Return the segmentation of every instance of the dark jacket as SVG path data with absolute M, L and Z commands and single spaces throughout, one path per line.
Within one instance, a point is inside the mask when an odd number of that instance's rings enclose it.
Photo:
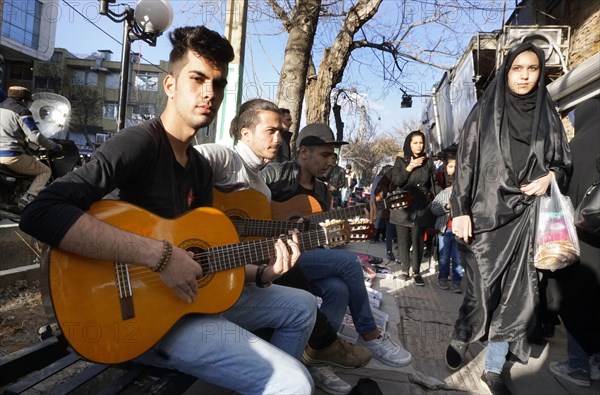
M 333 165 L 328 171 L 324 179 L 332 186 L 338 189 L 336 190 L 341 190 L 345 185 L 345 169 L 338 165 Z
M 412 200 L 406 209 L 392 210 L 389 221 L 393 224 L 411 227 L 415 225 L 423 226 L 427 227 L 432 225 L 433 217 L 429 207 L 433 197 L 432 187 L 431 183 L 434 167 L 431 159 L 427 158 L 420 167 L 416 168 L 411 172 L 407 171 L 407 163 L 403 158 L 397 157 L 391 172 L 391 181 L 397 186 L 397 190 L 403 190 L 411 194 Z
M 600 301 L 600 237 L 578 230 L 578 234 L 580 245 L 580 259 L 579 263 L 557 271 L 552 274 L 556 282 L 550 281 L 554 299 L 558 301 L 558 311 L 567 330 L 589 354 L 600 352 L 600 338 L 597 332 L 597 326 L 600 321 L 600 309 L 593 306 L 594 301 Z M 569 184 L 568 193 L 575 207 L 580 203 L 586 191 L 592 183 L 600 179 L 600 137 L 598 133 L 598 125 L 600 121 L 600 98 L 591 98 L 576 107 L 575 112 L 575 136 L 570 143 L 573 161 L 573 175 Z
M 288 162 L 278 163 L 272 162 L 260 171 L 260 175 L 262 176 L 272 193 L 272 200 L 280 202 L 286 201 L 295 196 L 301 194 L 306 193 L 304 189 L 300 187 L 299 183 L 300 171 L 300 166 L 294 161 L 286 161 Z M 327 187 L 322 181 L 315 179 L 315 188 L 312 195 L 318 200 L 324 212 L 331 208 L 332 196 Z

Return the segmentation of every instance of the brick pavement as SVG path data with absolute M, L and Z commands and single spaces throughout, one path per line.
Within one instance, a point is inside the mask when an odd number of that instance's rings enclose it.
M 437 274 L 429 269 L 429 263 L 424 260 L 421 271 L 426 283 L 426 287 L 418 287 L 411 281 L 404 282 L 396 278 L 387 278 L 377 279 L 373 287 L 380 290 L 385 294 L 381 309 L 391 315 L 387 326 L 392 336 L 397 337 L 413 356 L 413 362 L 409 367 L 401 369 L 393 369 L 372 360 L 365 368 L 350 372 L 338 370 L 339 374 L 353 384 L 361 377 L 373 377 L 380 385 L 384 394 L 444 394 L 448 393 L 487 394 L 479 379 L 483 366 L 484 352 L 484 343 L 475 343 L 471 345 L 467 354 L 467 365 L 454 373 L 446 367 L 444 357 L 450 333 L 462 299 L 462 295 L 439 289 L 437 285 Z M 548 364 L 552 361 L 561 361 L 566 359 L 566 339 L 563 326 L 558 326 L 554 337 L 548 340 L 547 344 L 533 346 L 529 363 L 524 365 L 519 363 L 507 364 L 503 376 L 510 390 L 516 395 L 542 394 L 547 395 L 579 394 L 584 395 L 600 393 L 600 381 L 592 381 L 592 388 L 582 388 L 570 383 L 556 379 L 549 373 Z M 362 243 L 350 243 L 346 248 L 351 251 L 364 253 L 385 258 L 385 243 L 371 244 L 367 242 Z M 399 275 L 399 264 L 391 263 L 387 265 L 395 275 Z
M 392 276 L 399 274 L 399 264 L 388 263 L 393 275 L 387 278 L 375 279 L 374 288 L 383 292 L 383 299 L 380 309 L 389 314 L 388 331 L 393 338 L 398 339 L 413 356 L 413 362 L 406 368 L 391 368 L 373 359 L 365 367 L 353 370 L 337 369 L 335 373 L 354 386 L 360 378 L 369 377 L 377 382 L 384 395 L 413 394 L 488 394 L 479 379 L 483 365 L 484 345 L 480 343 L 472 343 L 467 354 L 468 363 L 458 371 L 452 372 L 446 367 L 444 357 L 448 339 L 463 296 L 439 289 L 436 284 L 437 275 L 429 269 L 428 261 L 422 264 L 422 273 L 426 283 L 426 287 L 416 287 L 412 281 L 404 282 Z M 554 337 L 544 345 L 533 347 L 529 363 L 525 365 L 516 363 L 505 369 L 502 376 L 514 395 L 565 395 L 569 394 L 582 395 L 600 394 L 600 381 L 594 381 L 591 388 L 583 388 L 554 378 L 547 369 L 550 361 L 563 361 L 566 357 L 566 339 L 563 326 L 558 326 Z M 385 257 L 385 243 L 353 242 L 346 246 L 347 250 Z M 230 394 L 232 393 L 198 382 L 186 394 Z M 316 395 L 328 394 L 317 388 Z

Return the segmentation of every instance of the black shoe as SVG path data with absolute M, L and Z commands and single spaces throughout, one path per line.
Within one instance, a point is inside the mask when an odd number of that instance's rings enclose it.
M 388 251 L 387 254 L 387 259 L 391 261 L 395 261 L 396 259 L 394 255 L 391 251 Z
M 449 344 L 446 351 L 446 363 L 448 367 L 452 370 L 456 370 L 460 368 L 464 361 L 465 355 L 468 348 L 468 343 L 463 342 L 459 340 L 452 339 Z
M 492 395 L 513 395 L 510 391 L 506 386 L 500 374 L 487 371 L 483 371 L 481 378 L 481 382 L 488 388 Z
M 414 274 L 413 277 L 413 279 L 416 285 L 419 286 L 424 286 L 425 284 L 425 283 L 421 275 L 419 274 Z

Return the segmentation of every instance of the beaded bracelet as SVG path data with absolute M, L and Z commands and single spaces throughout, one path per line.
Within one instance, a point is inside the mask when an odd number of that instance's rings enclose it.
M 166 267 L 170 259 L 173 250 L 173 246 L 169 241 L 165 240 L 163 240 L 163 246 L 164 244 L 162 255 L 160 261 L 154 266 L 150 268 L 151 271 L 159 273 L 163 271 Z

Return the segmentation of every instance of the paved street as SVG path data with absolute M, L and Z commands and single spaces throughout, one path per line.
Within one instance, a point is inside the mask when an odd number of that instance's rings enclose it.
M 444 357 L 448 339 L 462 299 L 462 295 L 439 289 L 437 285 L 437 274 L 429 270 L 429 263 L 425 261 L 422 265 L 422 273 L 426 283 L 426 287 L 417 287 L 412 281 L 404 282 L 391 276 L 375 280 L 374 288 L 381 290 L 385 296 L 381 308 L 390 315 L 388 330 L 394 337 L 398 337 L 407 350 L 413 354 L 413 362 L 408 368 L 394 369 L 373 360 L 364 368 L 351 371 L 338 370 L 339 375 L 354 385 L 360 377 L 370 377 L 377 381 L 384 394 L 435 394 L 456 393 L 483 394 L 489 393 L 481 384 L 479 378 L 483 367 L 484 345 L 478 343 L 471 345 L 467 354 L 468 364 L 458 371 L 452 372 L 446 367 Z M 561 361 L 566 359 L 566 339 L 563 326 L 558 326 L 554 337 L 545 344 L 533 347 L 531 358 L 527 365 L 516 363 L 505 369 L 503 376 L 508 386 L 514 394 L 583 394 L 600 394 L 600 381 L 593 381 L 592 388 L 582 388 L 570 383 L 556 380 L 548 371 L 548 364 L 552 361 Z M 364 243 L 350 243 L 346 248 L 353 251 L 381 257 L 385 257 L 385 243 Z M 399 265 L 395 263 L 387 265 L 395 275 L 399 275 Z

